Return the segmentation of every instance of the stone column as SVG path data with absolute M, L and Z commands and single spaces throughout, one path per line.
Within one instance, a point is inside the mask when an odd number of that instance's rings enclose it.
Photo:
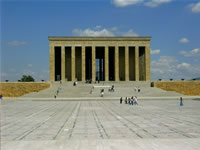
M 85 62 L 85 46 L 82 46 L 82 54 L 81 52 L 82 56 L 81 58 L 82 62 L 82 81 L 85 81 L 85 67 L 86 69 Z
M 64 81 L 65 81 L 65 46 L 62 46 L 61 49 L 61 80 Z
M 139 46 L 136 46 L 135 49 L 135 81 L 139 81 Z
M 54 46 L 50 41 L 49 50 L 49 78 L 51 82 L 55 81 L 55 50 Z
M 72 81 L 75 81 L 75 46 L 72 46 L 71 49 L 71 77 Z
M 129 81 L 129 48 L 127 45 L 125 48 L 125 81 Z
M 150 66 L 151 68 L 150 55 L 150 46 L 151 45 L 145 47 L 145 79 L 146 81 L 150 81 L 151 79 Z
M 105 53 L 103 54 L 105 54 L 104 58 L 105 62 L 105 81 L 109 81 L 109 56 L 108 58 L 109 54 L 108 46 L 105 46 Z
M 92 81 L 95 82 L 96 80 L 96 53 L 95 46 L 92 46 Z
M 115 46 L 115 81 L 119 81 L 119 47 L 117 46 Z

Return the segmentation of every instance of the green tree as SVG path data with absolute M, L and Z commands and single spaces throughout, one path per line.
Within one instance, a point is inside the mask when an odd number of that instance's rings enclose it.
M 27 75 L 23 75 L 21 79 L 21 82 L 34 82 L 35 81 L 33 77 L 29 75 L 25 76 Z

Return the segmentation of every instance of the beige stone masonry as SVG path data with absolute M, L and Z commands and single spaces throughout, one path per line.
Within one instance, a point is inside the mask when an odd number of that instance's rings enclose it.
M 82 61 L 82 81 L 85 81 L 85 46 L 82 46 L 82 53 L 81 51 L 82 57 L 81 56 Z
M 125 81 L 129 81 L 129 48 L 127 45 L 125 48 Z
M 119 47 L 117 46 L 115 46 L 115 81 L 119 81 Z
M 109 54 L 108 47 L 107 45 L 105 48 L 105 57 L 104 55 L 105 59 L 105 81 L 108 81 L 109 79 L 109 56 L 108 58 Z
M 135 81 L 139 81 L 139 48 L 137 45 L 135 48 Z
M 61 77 L 62 79 L 60 80 L 65 81 L 65 48 L 63 45 L 61 48 Z
M 75 46 L 72 46 L 71 53 L 71 75 L 72 81 L 75 81 Z
M 161 88 L 162 89 L 168 91 L 175 91 L 181 93 L 185 95 L 194 96 L 200 96 L 200 81 L 154 81 L 156 82 L 152 82 L 153 87 Z
M 49 80 L 51 81 L 55 81 L 55 50 L 53 45 L 51 43 L 50 45 L 49 54 L 50 52 L 49 57 L 49 63 L 50 61 L 49 66 Z
M 2 83 L 1 81 L 0 86 L 0 94 L 4 96 L 2 97 L 16 97 L 33 92 L 38 92 L 45 89 L 50 87 L 50 83 L 48 82 L 10 82 Z
M 95 46 L 92 46 L 92 81 L 95 82 L 96 80 L 96 53 Z
M 146 81 L 150 81 L 151 79 L 150 66 L 151 68 L 150 55 L 150 46 L 146 46 L 145 49 L 145 77 Z
M 76 80 L 76 75 L 79 74 L 79 80 L 84 81 L 86 80 L 86 47 L 92 47 L 92 74 L 92 82 L 96 81 L 96 47 L 98 46 L 105 47 L 104 56 L 104 73 L 105 81 L 109 81 L 109 47 L 115 47 L 114 66 L 114 71 L 115 81 L 119 81 L 119 66 L 120 62 L 119 57 L 119 46 L 125 47 L 125 67 L 124 69 L 125 81 L 129 81 L 130 72 L 132 77 L 135 76 L 135 80 L 139 82 L 139 47 L 145 47 L 145 64 L 142 66 L 145 66 L 144 71 L 145 80 L 149 81 L 151 77 L 150 72 L 150 43 L 151 37 L 48 37 L 49 41 L 49 77 L 50 81 L 55 81 L 55 47 L 61 47 L 61 79 L 66 80 L 65 71 L 66 73 L 68 68 L 71 73 L 71 80 L 74 81 Z M 129 70 L 129 47 L 135 47 L 135 58 L 133 58 L 134 64 L 135 72 L 134 76 Z M 65 49 L 65 47 L 71 47 L 71 58 L 69 57 L 67 58 L 71 59 L 71 67 L 69 68 L 65 67 L 66 61 Z M 75 66 L 77 65 L 75 60 L 76 58 L 75 51 L 75 47 L 81 47 L 81 62 L 80 66 Z M 77 68 L 75 67 L 81 67 L 81 71 Z M 78 70 L 78 73 L 75 72 Z

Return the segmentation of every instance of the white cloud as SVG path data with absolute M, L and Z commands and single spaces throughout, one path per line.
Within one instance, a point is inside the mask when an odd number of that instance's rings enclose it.
M 30 67 L 34 66 L 31 64 L 26 65 L 29 67 Z
M 151 0 L 153 1 L 145 2 L 144 4 L 145 6 L 152 7 L 152 8 L 157 7 L 162 4 L 171 2 L 173 0 Z
M 188 52 L 183 50 L 184 51 L 180 51 L 180 54 L 184 55 L 186 57 L 196 56 L 200 56 L 200 48 L 195 48 L 197 49 L 194 49 Z
M 102 27 L 99 25 L 98 25 L 94 28 L 99 29 Z
M 192 66 L 188 63 L 183 62 L 183 63 L 177 65 L 177 68 L 180 69 L 188 69 Z
M 190 41 L 186 38 L 181 38 L 179 41 L 179 42 L 184 43 L 188 43 Z
M 143 0 L 112 0 L 112 3 L 117 7 L 125 7 L 129 5 L 135 5 L 143 2 Z
M 160 58 L 156 60 L 152 61 L 151 66 L 151 68 L 152 80 L 156 80 L 160 79 L 167 80 L 171 79 L 171 78 L 175 80 L 179 80 L 183 78 L 187 80 L 197 77 L 200 77 L 200 67 L 199 63 L 194 62 L 194 63 L 179 62 L 179 61 L 176 57 L 168 56 L 160 56 Z
M 79 29 L 75 29 L 72 31 L 73 35 L 78 36 L 85 36 L 100 37 L 105 37 L 120 36 L 125 36 L 130 37 L 130 36 L 132 37 L 139 36 L 134 30 L 130 29 L 126 32 L 121 32 L 117 27 L 113 27 L 109 29 L 103 28 L 101 26 L 97 26 L 93 28 Z
M 174 66 L 170 64 L 173 64 L 178 61 L 175 57 L 169 56 L 159 56 L 161 57 L 157 60 L 152 61 L 152 72 L 157 73 L 155 72 L 166 73 L 175 72 L 176 70 Z
M 160 53 L 160 49 L 155 49 L 157 50 L 151 50 L 151 54 L 154 55 L 155 54 L 159 54 Z
M 106 29 L 97 30 L 93 30 L 93 29 L 88 28 L 84 30 L 79 29 L 75 29 L 72 31 L 74 35 L 83 36 L 93 36 L 97 37 L 102 36 L 114 36 L 114 34 L 110 31 Z
M 153 8 L 157 7 L 162 4 L 171 2 L 173 0 L 151 0 L 146 2 L 143 0 L 112 0 L 112 3 L 117 7 L 125 7 L 131 5 L 135 5 L 140 3 L 145 5 L 145 6 Z
M 15 40 L 13 41 L 11 41 L 6 44 L 9 46 L 23 46 L 27 45 L 27 42 L 23 41 L 19 41 Z
M 128 37 L 131 36 L 135 36 L 133 37 L 140 36 L 138 34 L 131 29 L 126 32 L 122 33 L 122 36 Z
M 200 13 L 200 2 L 196 2 L 198 3 L 193 3 L 188 6 L 191 8 L 192 12 L 196 13 Z
M 157 60 L 152 61 L 151 65 L 151 69 L 152 79 L 154 80 L 161 79 L 159 78 L 164 79 L 168 79 L 168 80 L 174 76 L 175 73 L 176 75 L 177 70 L 175 65 L 173 64 L 176 64 L 178 60 L 177 61 L 176 57 L 170 56 L 159 56 L 161 57 Z

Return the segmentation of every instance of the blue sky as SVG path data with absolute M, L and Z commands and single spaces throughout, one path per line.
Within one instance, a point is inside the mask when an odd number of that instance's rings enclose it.
M 48 81 L 49 77 L 49 47 L 48 36 L 151 36 L 151 72 L 152 80 L 164 79 L 168 80 L 171 78 L 178 80 L 182 78 L 189 79 L 196 77 L 200 77 L 200 0 L 145 0 L 72 0 L 39 0 L 29 0 L 25 1 L 9 0 L 5 0 L 1 2 L 1 46 L 0 77 L 2 82 L 7 79 L 10 81 L 16 81 L 20 79 L 23 74 L 32 75 L 35 79 L 39 81 L 43 79 Z

